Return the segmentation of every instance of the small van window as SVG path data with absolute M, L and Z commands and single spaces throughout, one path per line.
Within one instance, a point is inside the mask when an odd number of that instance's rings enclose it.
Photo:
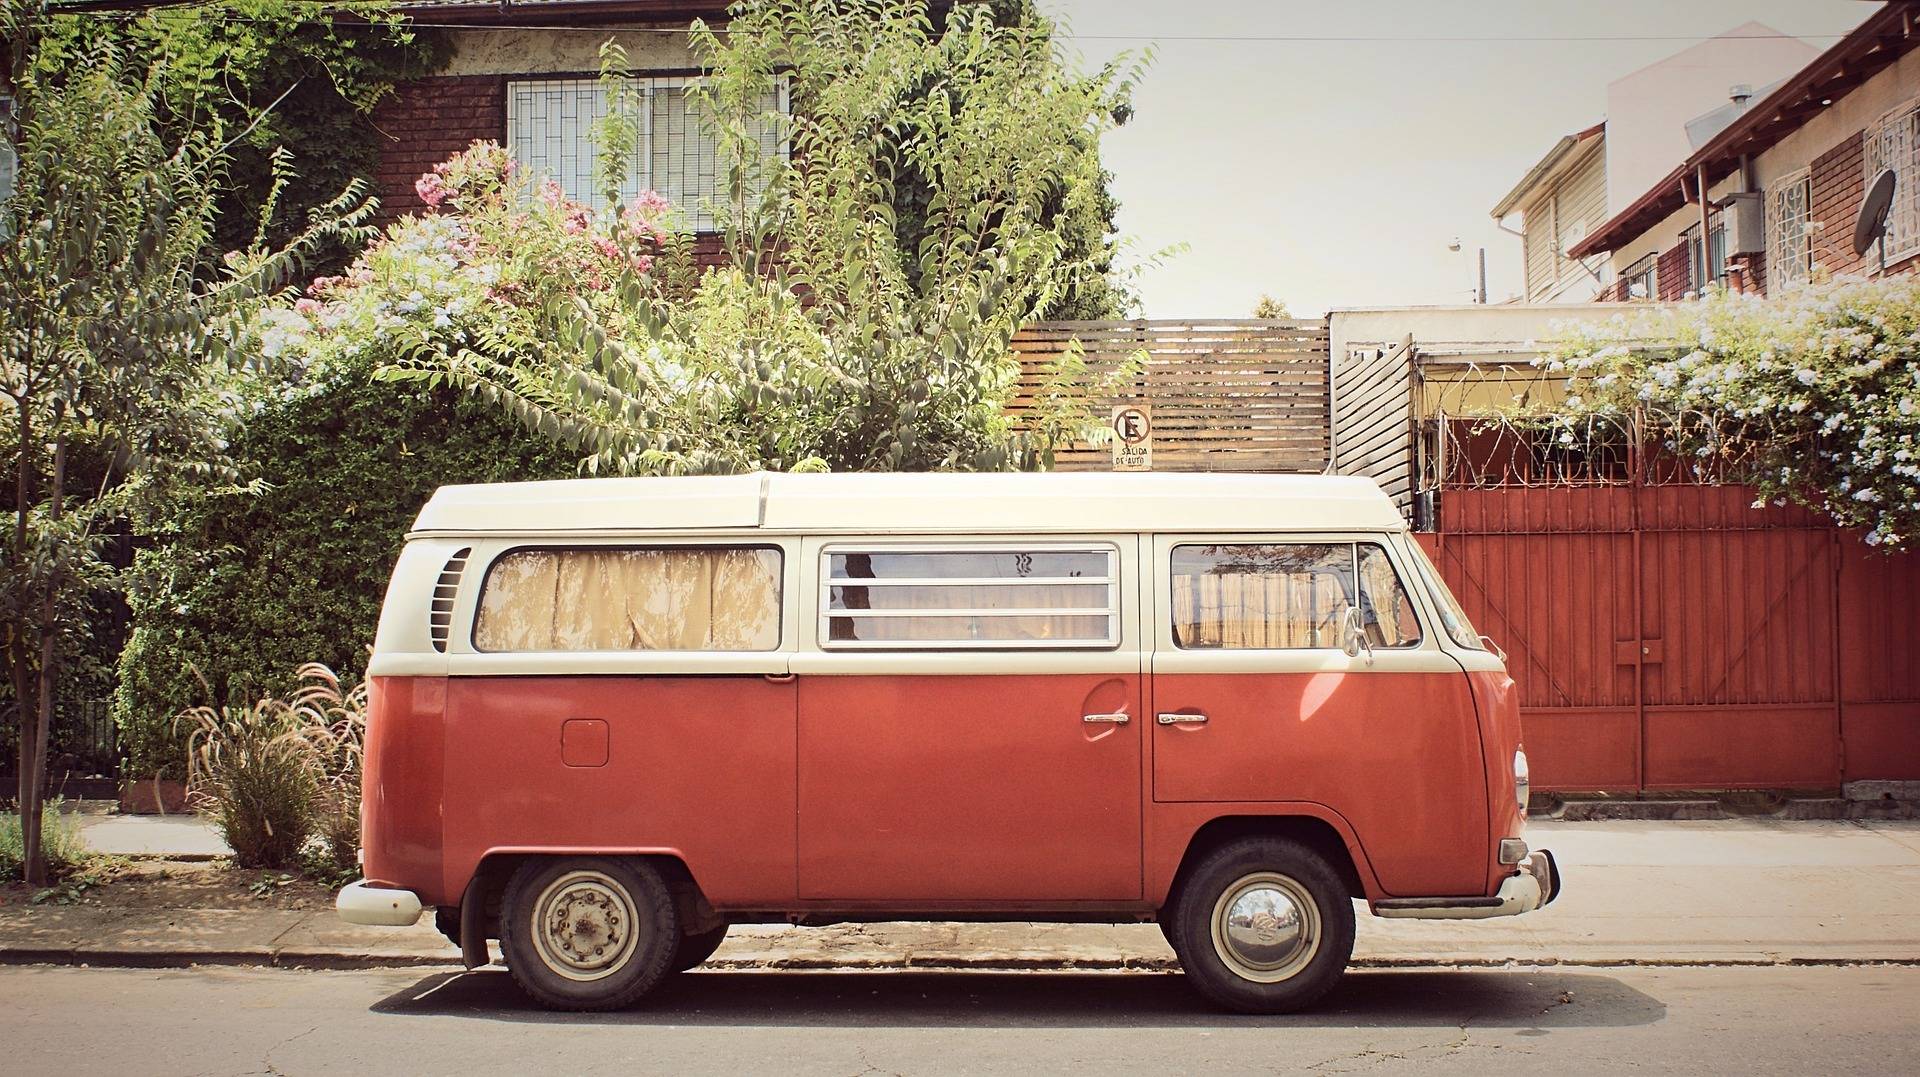
M 825 648 L 889 648 L 893 649 L 1103 647 L 1118 645 L 1117 550 L 1110 548 L 1032 546 L 1016 548 L 828 550 L 823 557 L 821 640 Z
M 1341 647 L 1341 630 L 1348 606 L 1356 604 L 1373 647 L 1415 647 L 1423 637 L 1408 596 L 1383 548 L 1376 545 L 1347 543 L 1267 543 L 1176 546 L 1171 557 L 1172 627 L 1175 644 L 1184 649 L 1320 649 Z
M 496 559 L 489 569 L 472 632 L 474 649 L 486 652 L 623 651 L 768 651 L 778 649 L 780 638 L 782 556 L 777 548 L 676 546 L 653 548 L 586 546 L 582 547 L 514 549 Z

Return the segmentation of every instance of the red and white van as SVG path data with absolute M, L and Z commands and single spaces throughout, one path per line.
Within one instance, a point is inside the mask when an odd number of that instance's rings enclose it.
M 1368 480 L 1316 476 L 1041 474 L 762 475 L 588 480 L 442 488 L 423 510 L 394 571 L 374 648 L 364 791 L 364 879 L 339 895 L 338 911 L 353 923 L 409 925 L 429 906 L 475 968 L 496 938 L 512 975 L 541 1004 L 570 1009 L 616 1008 L 711 955 L 732 923 L 904 920 L 1159 922 L 1196 988 L 1227 1008 L 1271 1013 L 1310 1005 L 1337 980 L 1352 955 L 1357 898 L 1379 916 L 1478 918 L 1523 913 L 1553 900 L 1559 885 L 1551 857 L 1522 840 L 1528 781 L 1514 689 L 1498 655 L 1477 636 L 1387 498 Z

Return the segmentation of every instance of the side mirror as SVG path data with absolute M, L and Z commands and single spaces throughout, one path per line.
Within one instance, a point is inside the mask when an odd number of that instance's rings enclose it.
M 1505 662 L 1508 657 L 1507 653 L 1488 635 L 1483 634 L 1479 636 L 1479 640 L 1485 648 L 1496 656 L 1500 661 Z
M 1373 648 L 1367 636 L 1362 610 L 1357 606 L 1348 605 L 1343 618 L 1341 635 L 1343 651 L 1350 657 L 1360 657 L 1363 653 L 1369 666 L 1373 663 Z

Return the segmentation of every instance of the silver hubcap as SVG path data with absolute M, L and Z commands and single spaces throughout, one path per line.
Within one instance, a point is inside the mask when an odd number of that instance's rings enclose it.
M 1214 908 L 1212 919 L 1213 944 L 1219 957 L 1236 975 L 1254 982 L 1275 983 L 1296 975 L 1311 962 L 1320 945 L 1321 925 L 1318 908 L 1306 888 L 1292 878 L 1271 871 L 1248 874 L 1225 889 Z
M 584 870 L 567 873 L 547 886 L 533 904 L 532 936 L 543 963 L 554 972 L 571 980 L 590 981 L 610 975 L 625 965 L 636 947 L 638 936 L 636 909 L 624 887 L 602 872 Z

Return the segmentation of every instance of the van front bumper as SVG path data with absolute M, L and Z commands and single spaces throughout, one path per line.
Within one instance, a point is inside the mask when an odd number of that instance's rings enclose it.
M 336 911 L 342 920 L 357 925 L 402 927 L 415 924 L 424 909 L 417 895 L 409 890 L 376 886 L 362 880 L 350 884 L 341 890 L 336 900 Z
M 1554 858 L 1549 851 L 1541 850 L 1534 853 L 1518 866 L 1520 871 L 1504 880 L 1493 897 L 1390 899 L 1374 903 L 1371 909 L 1376 915 L 1387 918 L 1451 919 L 1483 919 L 1516 915 L 1542 908 L 1557 898 L 1561 889 L 1561 876 Z

